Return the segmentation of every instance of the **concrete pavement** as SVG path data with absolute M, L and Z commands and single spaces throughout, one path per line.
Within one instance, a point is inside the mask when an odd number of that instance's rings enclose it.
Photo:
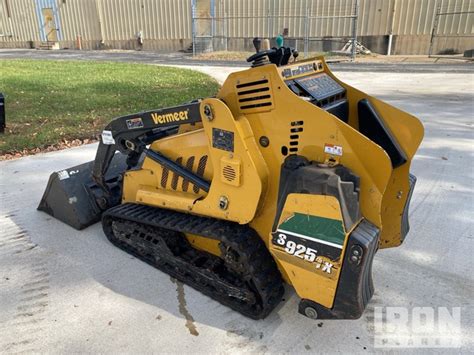
M 111 245 L 104 236 L 98 224 L 79 232 L 36 210 L 50 173 L 93 159 L 96 148 L 95 144 L 0 163 L 0 350 L 6 353 L 28 352 L 149 353 L 153 352 L 198 353 L 250 352 L 255 353 L 361 353 L 378 351 L 374 346 L 374 307 L 396 306 L 405 307 L 461 307 L 462 347 L 446 350 L 454 353 L 474 351 L 473 250 L 473 116 L 474 74 L 413 73 L 409 74 L 336 72 L 345 81 L 417 116 L 423 121 L 426 136 L 412 166 L 412 171 L 418 178 L 410 212 L 411 230 L 404 245 L 399 248 L 380 251 L 376 256 L 373 269 L 376 292 L 362 318 L 354 321 L 313 321 L 297 314 L 298 297 L 288 288 L 284 301 L 267 319 L 260 321 L 249 320 L 211 300 L 190 288 L 174 282 L 166 275 L 139 261 Z M 231 69 L 204 67 L 199 70 L 212 74 L 220 81 Z M 424 349 L 411 349 L 417 353 Z

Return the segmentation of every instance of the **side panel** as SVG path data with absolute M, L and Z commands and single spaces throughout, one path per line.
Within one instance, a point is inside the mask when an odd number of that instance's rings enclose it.
M 226 103 L 234 114 L 238 114 L 243 108 L 236 95 L 237 85 L 247 84 L 246 91 L 251 88 L 248 77 L 253 80 L 261 91 L 260 82 L 266 80 L 272 89 L 267 100 L 266 111 L 253 112 L 253 108 L 248 110 L 246 117 L 251 125 L 257 142 L 263 137 L 268 138 L 269 144 L 265 146 L 260 145 L 259 148 L 270 171 L 269 186 L 264 208 L 258 218 L 251 223 L 261 236 L 269 235 L 271 228 L 269 221 L 273 220 L 276 213 L 276 202 L 278 198 L 279 174 L 282 163 L 289 154 L 297 154 L 321 163 L 335 156 L 325 153 L 328 146 L 341 147 L 342 153 L 337 158 L 339 163 L 356 173 L 360 178 L 360 206 L 363 216 L 380 228 L 382 227 L 381 213 L 382 199 L 391 174 L 392 169 L 389 157 L 382 148 L 336 117 L 297 96 L 288 88 L 274 65 L 267 65 L 231 74 L 218 94 Z M 255 95 L 261 96 L 260 90 Z M 261 76 L 256 76 L 257 71 Z
M 243 224 L 251 222 L 257 213 L 267 189 L 268 171 L 266 163 L 257 146 L 257 140 L 252 129 L 245 116 L 234 116 L 225 103 L 218 99 L 204 99 L 201 108 L 204 129 L 208 140 L 210 158 L 214 167 L 214 174 L 209 193 L 204 199 L 196 201 L 191 212 L 218 218 L 227 219 Z M 205 113 L 206 106 L 211 110 L 211 118 Z M 225 201 L 226 207 L 221 203 Z
M 123 202 L 136 202 L 163 207 L 170 199 L 175 205 L 180 204 L 180 209 L 186 209 L 197 199 L 205 196 L 205 192 L 193 185 L 184 181 L 183 178 L 163 167 L 146 156 L 140 169 L 127 171 L 124 181 L 123 198 Z M 209 152 L 207 140 L 204 130 L 200 129 L 155 141 L 150 148 L 155 151 L 158 151 L 207 180 L 211 180 L 213 175 L 213 168 L 209 158 Z M 160 199 L 157 199 L 157 192 L 161 193 Z
M 373 259 L 379 244 L 378 235 L 379 230 L 374 225 L 363 219 L 360 224 L 353 230 L 347 238 L 345 246 L 345 254 L 342 263 L 336 294 L 332 308 L 328 308 L 309 299 L 302 299 L 299 304 L 299 312 L 313 319 L 316 315 L 318 319 L 355 319 L 360 318 L 374 293 L 374 289 L 372 277 L 372 269 Z
M 300 194 L 289 194 L 286 201 L 277 229 L 272 235 L 270 249 L 281 269 L 283 269 L 300 298 L 311 300 L 328 308 L 333 306 L 344 254 L 344 248 L 348 234 L 345 229 L 339 201 L 335 197 L 331 196 Z
M 203 156 L 207 156 L 207 164 L 213 168 L 203 171 L 204 178 L 212 183 L 208 194 L 201 190 L 197 191 L 186 181 L 171 172 L 165 180 L 166 171 L 159 164 L 146 157 L 141 170 L 127 172 L 124 182 L 124 202 L 133 202 L 179 210 L 222 219 L 226 219 L 243 224 L 250 222 L 256 214 L 266 190 L 268 173 L 265 162 L 256 145 L 256 140 L 246 117 L 240 116 L 237 121 L 225 104 L 218 99 L 205 99 L 201 105 L 201 114 L 203 118 L 203 128 L 160 140 L 152 144 L 151 148 L 174 160 L 179 164 L 200 175 L 199 162 Z M 210 111 L 204 113 L 206 106 Z
M 409 175 L 411 162 L 423 138 L 424 132 L 423 124 L 415 117 L 374 97 L 367 94 L 339 80 L 328 70 L 329 75 L 344 87 L 346 88 L 349 101 L 349 109 L 350 115 L 349 124 L 358 130 L 358 110 L 357 105 L 360 100 L 368 99 L 388 127 L 402 149 L 408 158 L 408 162 L 394 169 L 391 174 L 386 190 L 383 196 L 380 212 L 383 226 L 380 232 L 380 248 L 396 247 L 402 243 L 404 237 L 401 233 L 402 217 L 410 191 Z
M 252 227 L 258 230 L 261 235 L 268 235 L 269 231 L 267 222 L 275 213 L 274 204 L 278 183 L 277 175 L 282 162 L 288 154 L 297 154 L 318 162 L 333 162 L 341 164 L 360 176 L 360 207 L 363 216 L 380 230 L 380 243 L 382 248 L 399 245 L 403 237 L 401 233 L 401 221 L 407 202 L 409 190 L 409 169 L 411 161 L 421 141 L 423 134 L 423 128 L 419 120 L 408 114 L 347 85 L 333 76 L 322 57 L 287 66 L 292 68 L 304 66 L 308 63 L 318 63 L 318 73 L 323 71 L 334 79 L 346 89 L 349 106 L 349 118 L 347 123 L 326 111 L 295 95 L 287 86 L 284 80 L 286 67 L 277 68 L 273 65 L 267 65 L 234 73 L 229 76 L 217 96 L 223 99 L 235 115 L 244 112 L 250 123 L 257 140 L 263 137 L 269 140 L 269 145 L 259 147 L 269 168 L 270 174 L 269 187 L 264 210 L 259 219 L 252 222 Z M 389 156 L 383 148 L 358 131 L 358 102 L 363 99 L 368 99 L 393 134 L 408 159 L 406 163 L 394 169 Z M 248 107 L 250 92 L 259 104 L 254 107 Z M 327 151 L 332 151 L 337 153 L 328 155 Z

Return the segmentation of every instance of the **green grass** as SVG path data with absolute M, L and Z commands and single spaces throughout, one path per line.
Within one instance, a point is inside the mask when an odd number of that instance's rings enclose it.
M 177 105 L 193 99 L 214 95 L 218 88 L 217 82 L 208 76 L 191 70 L 135 64 L 77 61 L 0 60 L 0 91 L 6 95 L 7 128 L 5 134 L 0 135 L 0 154 L 19 152 L 48 146 L 75 139 L 95 139 L 106 124 L 116 117 L 141 111 Z

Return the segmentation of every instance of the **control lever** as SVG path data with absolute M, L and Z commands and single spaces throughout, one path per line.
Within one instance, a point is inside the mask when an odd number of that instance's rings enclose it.
M 268 50 L 258 52 L 247 58 L 247 62 L 252 62 L 252 67 L 262 66 L 260 65 L 268 64 L 268 61 L 264 60 L 267 55 L 269 58 L 278 52 L 273 48 Z
M 248 58 L 247 57 L 247 62 L 252 62 L 252 67 L 256 67 L 268 64 L 268 61 L 278 66 L 287 65 L 292 55 L 295 61 L 299 54 L 297 51 L 289 47 L 283 47 L 283 36 L 280 35 L 276 37 L 276 41 L 277 47 L 275 47 L 261 51 L 262 47 L 262 39 L 256 36 L 253 40 L 253 44 L 257 52 Z M 266 48 L 267 41 L 266 39 L 263 43 Z M 268 60 L 264 58 L 268 56 Z
M 260 52 L 261 44 L 262 42 L 260 38 L 256 37 L 253 40 L 253 44 L 255 48 L 256 52 L 256 53 Z
M 296 62 L 297 57 L 299 56 L 299 53 L 295 48 L 292 53 L 294 59 L 293 62 Z

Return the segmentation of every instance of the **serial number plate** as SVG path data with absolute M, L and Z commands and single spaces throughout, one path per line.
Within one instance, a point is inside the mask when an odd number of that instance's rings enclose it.
M 222 150 L 232 152 L 234 152 L 234 132 L 216 128 L 213 128 L 212 135 L 212 143 L 213 147 Z

